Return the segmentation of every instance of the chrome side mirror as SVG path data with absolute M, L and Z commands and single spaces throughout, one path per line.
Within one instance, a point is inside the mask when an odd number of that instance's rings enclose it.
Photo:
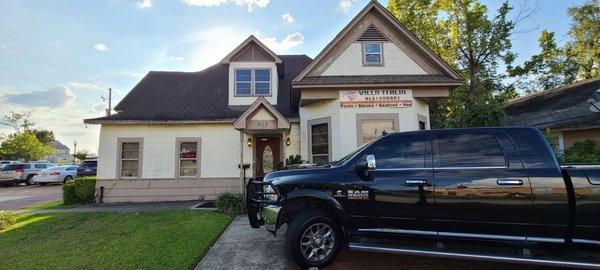
M 365 176 L 368 176 L 370 171 L 372 171 L 376 169 L 376 160 L 374 156 L 375 155 L 364 155 L 361 160 L 355 164 L 354 168 L 356 172 Z
M 367 170 L 372 171 L 376 169 L 376 160 L 374 156 L 375 155 L 367 155 L 364 157 L 367 165 Z

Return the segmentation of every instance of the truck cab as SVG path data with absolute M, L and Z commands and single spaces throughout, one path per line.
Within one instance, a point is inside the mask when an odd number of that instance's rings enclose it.
M 287 224 L 286 247 L 298 264 L 305 267 L 325 265 L 330 262 L 341 248 L 348 247 L 361 250 L 382 250 L 381 246 L 370 244 L 370 239 L 388 240 L 419 239 L 430 241 L 439 246 L 446 242 L 485 243 L 501 243 L 519 247 L 546 246 L 586 246 L 596 250 L 600 249 L 600 184 L 597 179 L 599 167 L 584 168 L 574 167 L 561 169 L 551 148 L 538 130 L 524 127 L 434 130 L 389 134 L 361 147 L 340 160 L 325 166 L 294 170 L 271 172 L 263 178 L 251 180 L 247 188 L 247 206 L 251 227 L 265 227 L 274 234 L 283 224 Z

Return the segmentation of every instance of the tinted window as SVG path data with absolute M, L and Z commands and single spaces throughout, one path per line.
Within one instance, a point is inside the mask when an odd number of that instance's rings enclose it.
M 84 162 L 80 164 L 80 167 L 97 167 L 97 161 L 84 161 Z
M 594 168 L 596 169 L 586 169 L 585 172 L 590 182 L 591 183 L 595 185 L 600 185 L 600 169 L 598 168 Z
M 31 168 L 31 164 L 23 164 L 23 168 L 26 169 L 30 169 Z
M 47 165 L 45 164 L 34 164 L 35 168 L 39 169 L 43 169 L 47 168 Z
M 415 136 L 393 136 L 395 137 L 386 138 L 377 142 L 371 147 L 365 151 L 365 155 L 372 154 L 375 156 L 376 160 L 377 168 L 385 169 L 396 168 L 424 168 L 425 166 L 426 149 L 424 140 Z
M 18 169 L 23 169 L 23 164 L 12 164 L 11 165 L 7 165 L 1 169 L 3 170 L 1 171 L 10 171 Z
M 489 134 L 442 134 L 437 137 L 440 167 L 476 167 L 499 166 L 506 166 L 505 158 L 498 142 L 495 137 Z

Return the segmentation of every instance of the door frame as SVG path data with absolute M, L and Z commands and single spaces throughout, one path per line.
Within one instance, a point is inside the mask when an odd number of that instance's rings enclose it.
M 278 138 L 279 140 L 280 163 L 285 161 L 284 152 L 284 142 L 283 138 L 284 134 L 283 133 L 277 134 L 279 133 L 256 133 L 252 135 L 252 141 L 254 142 L 252 146 L 252 173 L 255 178 L 257 175 L 257 142 L 258 142 L 257 138 L 265 137 L 268 138 Z M 276 165 L 275 163 L 274 166 Z

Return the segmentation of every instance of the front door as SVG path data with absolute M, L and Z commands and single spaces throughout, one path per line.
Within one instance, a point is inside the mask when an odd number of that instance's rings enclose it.
M 281 137 L 275 136 L 258 136 L 254 138 L 256 143 L 255 152 L 255 176 L 258 177 L 264 176 L 267 173 L 274 170 L 281 162 L 280 148 L 281 144 Z

